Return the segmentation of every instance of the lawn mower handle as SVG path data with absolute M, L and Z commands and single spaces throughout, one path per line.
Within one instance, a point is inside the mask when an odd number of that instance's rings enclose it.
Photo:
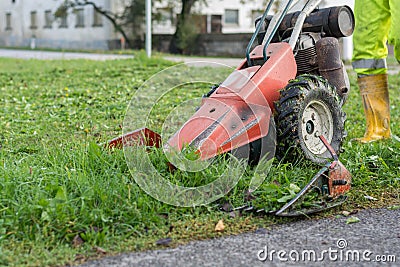
M 273 38 L 285 16 L 292 5 L 296 4 L 300 0 L 288 0 L 285 6 L 271 21 L 270 25 L 269 25 L 263 41 L 262 43 L 263 47 L 263 53 L 264 61 L 268 60 L 266 51 Z M 310 0 L 305 6 L 298 17 L 291 37 L 289 41 L 290 46 L 294 49 L 300 34 L 305 20 L 308 15 L 320 4 L 321 0 Z M 269 12 L 273 3 L 276 1 L 274 0 L 270 0 L 268 4 L 260 21 L 257 26 L 255 31 L 246 49 L 246 57 L 248 66 L 251 67 L 252 63 L 250 57 L 250 52 L 253 45 L 262 27 L 263 23 Z
M 250 56 L 250 51 L 253 45 L 255 40 L 256 40 L 259 33 L 263 24 L 264 23 L 259 23 L 256 28 L 255 32 L 254 32 L 252 37 L 246 49 L 246 57 L 248 66 L 252 66 Z M 261 18 L 261 22 L 265 20 L 270 9 L 274 1 L 275 0 L 271 0 L 266 8 L 265 12 L 264 13 Z

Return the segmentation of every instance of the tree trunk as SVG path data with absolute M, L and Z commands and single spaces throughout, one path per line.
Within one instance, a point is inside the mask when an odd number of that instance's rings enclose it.
M 190 16 L 191 10 L 194 4 L 197 0 L 182 0 L 182 7 L 181 12 L 178 17 L 176 28 L 176 30 L 172 37 L 169 48 L 171 54 L 181 54 L 184 52 L 183 51 L 178 45 L 180 33 L 184 24 L 188 23 L 187 19 L 191 17 Z
M 132 49 L 133 47 L 133 45 L 130 39 L 124 30 L 122 26 L 118 24 L 117 19 L 115 18 L 106 11 L 104 10 L 95 3 L 91 1 L 87 1 L 81 2 L 77 1 L 73 4 L 83 6 L 87 5 L 91 5 L 94 9 L 94 10 L 102 15 L 108 19 L 112 24 L 117 32 L 121 33 L 121 34 L 125 40 L 126 43 L 128 47 Z

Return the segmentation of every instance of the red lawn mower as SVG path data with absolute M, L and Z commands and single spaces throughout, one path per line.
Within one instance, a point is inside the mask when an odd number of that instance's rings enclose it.
M 349 91 L 348 78 L 341 59 L 338 38 L 350 36 L 354 28 L 354 14 L 348 6 L 340 6 L 321 9 L 317 8 L 321 1 L 315 0 L 308 1 L 301 11 L 290 13 L 287 12 L 300 1 L 289 0 L 285 2 L 279 12 L 273 16 L 268 15 L 275 1 L 270 0 L 262 17 L 256 19 L 256 29 L 246 49 L 246 59 L 219 85 L 214 87 L 203 99 L 197 111 L 163 146 L 179 150 L 188 145 L 197 149 L 201 159 L 209 159 L 221 154 L 234 152 L 235 156 L 245 158 L 252 164 L 256 164 L 263 157 L 270 155 L 282 155 L 291 151 L 300 151 L 305 157 L 313 162 L 325 165 L 299 194 L 274 214 L 284 216 L 292 216 L 311 213 L 341 204 L 346 199 L 345 194 L 350 188 L 351 175 L 337 158 L 346 134 L 344 127 L 346 116 L 342 109 Z M 134 143 L 149 146 L 159 146 L 162 138 L 156 133 L 146 128 L 125 134 L 108 142 L 110 148 Z M 311 209 L 301 210 L 292 209 L 294 204 L 310 190 L 317 190 L 325 199 L 324 203 Z

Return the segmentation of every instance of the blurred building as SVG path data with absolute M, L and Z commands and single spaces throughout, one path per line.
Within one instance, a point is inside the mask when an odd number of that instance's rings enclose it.
M 222 33 L 226 34 L 235 33 L 252 33 L 254 30 L 254 22 L 257 17 L 263 14 L 267 1 L 263 0 L 209 0 L 205 2 L 199 1 L 197 5 L 193 8 L 193 12 L 197 18 L 194 22 L 198 24 L 201 29 L 201 33 Z M 154 33 L 159 34 L 172 34 L 175 30 L 174 24 L 176 17 L 180 10 L 180 6 L 168 7 L 168 1 L 155 3 L 155 10 L 162 14 L 162 18 L 160 22 L 155 23 L 154 28 Z M 344 5 L 348 5 L 353 8 L 354 4 L 354 0 L 323 0 L 321 3 L 321 7 Z M 298 4 L 292 9 L 299 10 L 307 0 L 300 0 Z M 276 5 L 271 8 L 276 10 Z
M 59 18 L 54 18 L 54 13 L 64 0 L 43 0 L 39 1 L 25 0 L 1 0 L 0 13 L 0 46 L 15 47 L 39 47 L 61 49 L 104 49 L 117 48 L 115 44 L 120 44 L 121 35 L 117 33 L 112 25 L 107 19 L 100 15 L 90 6 L 78 7 L 68 12 L 66 16 Z M 266 0 L 208 0 L 206 5 L 201 0 L 193 9 L 193 24 L 199 28 L 199 32 L 205 34 L 226 34 L 249 33 L 254 31 L 254 18 L 261 16 Z M 159 18 L 153 25 L 153 34 L 172 34 L 175 30 L 175 23 L 180 10 L 179 5 L 175 4 L 171 7 L 171 1 L 155 1 L 152 13 L 159 14 Z M 91 0 L 106 10 L 113 12 L 121 10 L 124 0 Z M 353 0 L 325 0 L 323 5 L 337 5 L 344 4 L 353 5 Z
M 96 12 L 89 6 L 77 8 L 64 17 L 56 19 L 53 14 L 64 0 L 43 0 L 39 1 L 25 0 L 2 0 L 0 10 L 0 46 L 31 46 L 53 48 L 96 49 L 108 49 L 107 41 L 118 37 L 111 24 Z M 113 8 L 109 0 L 92 0 L 105 8 Z

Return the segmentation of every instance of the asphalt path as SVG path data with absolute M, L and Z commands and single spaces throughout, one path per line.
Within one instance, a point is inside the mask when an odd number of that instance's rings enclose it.
M 196 62 L 196 64 L 192 64 L 198 67 L 216 67 L 220 65 L 225 66 L 233 67 L 233 68 L 237 67 L 240 63 L 244 61 L 244 58 L 226 58 L 204 57 L 197 57 L 177 56 L 165 56 L 164 58 L 171 61 L 187 63 Z
M 102 61 L 107 60 L 124 59 L 133 58 L 133 55 L 124 55 L 102 54 L 91 53 L 67 52 L 55 52 L 49 51 L 27 50 L 1 49 L 0 49 L 0 57 L 12 58 L 25 59 L 29 59 L 52 60 L 63 60 L 79 59 L 98 60 Z
M 146 267 L 151 266 L 169 266 L 173 267 L 188 266 L 227 266 L 231 267 L 242 266 L 390 266 L 400 266 L 400 209 L 395 210 L 381 209 L 371 209 L 362 211 L 349 217 L 339 216 L 319 220 L 313 219 L 305 219 L 295 222 L 282 225 L 276 225 L 268 229 L 259 229 L 255 232 L 204 241 L 196 241 L 179 247 L 162 249 L 137 253 L 124 254 L 85 263 L 80 267 L 111 266 L 125 267 L 130 266 Z M 353 216 L 361 220 L 356 223 L 347 224 L 348 219 Z
M 66 52 L 40 51 L 36 50 L 26 50 L 4 49 L 0 49 L 0 57 L 12 58 L 27 59 L 56 60 L 62 60 L 79 59 L 98 60 L 102 61 L 107 60 L 124 59 L 135 58 L 131 55 L 98 54 L 94 53 Z M 176 62 L 183 62 L 183 63 L 198 67 L 207 67 L 228 66 L 234 68 L 238 66 L 245 58 L 233 58 L 199 57 L 175 56 L 164 56 L 165 59 Z M 392 75 L 400 74 L 400 65 L 388 66 L 388 73 Z M 353 68 L 349 65 L 345 67 L 350 70 Z
M 244 61 L 244 57 L 242 58 L 226 58 L 204 57 L 199 57 L 177 56 L 165 56 L 164 58 L 171 61 L 178 62 L 183 62 L 183 63 L 198 67 L 210 67 L 227 66 L 235 68 L 242 62 Z M 400 65 L 396 65 L 392 66 L 388 66 L 388 74 L 393 75 L 400 74 Z M 352 65 L 345 65 L 346 69 L 352 71 Z M 190 63 L 196 62 L 196 64 L 190 64 Z

